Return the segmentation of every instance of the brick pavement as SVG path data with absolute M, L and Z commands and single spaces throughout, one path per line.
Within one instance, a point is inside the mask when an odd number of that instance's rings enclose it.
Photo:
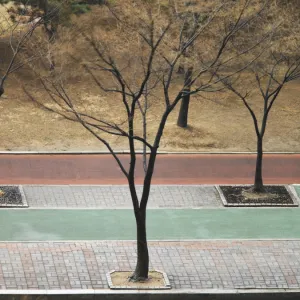
M 220 289 L 257 288 L 300 288 L 300 241 L 226 241 L 162 242 L 150 242 L 150 255 L 151 267 L 167 272 L 172 288 L 203 289 L 216 288 Z M 0 243 L 0 289 L 84 289 L 88 288 L 99 289 L 108 288 L 105 275 L 111 269 L 134 269 L 136 253 L 134 241 L 98 241 L 96 242 L 58 242 L 36 243 Z
M 24 185 L 23 188 L 29 207 L 56 207 L 60 208 L 65 207 L 90 208 L 94 207 L 99 208 L 131 207 L 132 205 L 128 186 L 124 185 L 115 185 L 111 186 L 107 185 L 89 186 L 58 186 L 36 185 Z M 211 207 L 222 206 L 220 198 L 214 186 L 204 186 L 156 185 L 152 185 L 149 203 L 149 207 L 168 207 L 177 208 L 182 207 L 186 208 L 193 207 Z M 140 196 L 142 191 L 142 186 L 137 186 L 137 192 Z

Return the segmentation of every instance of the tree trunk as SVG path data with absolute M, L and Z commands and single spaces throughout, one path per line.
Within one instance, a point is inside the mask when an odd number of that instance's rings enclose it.
M 262 137 L 258 137 L 257 142 L 257 156 L 256 161 L 255 180 L 253 190 L 254 192 L 261 193 L 265 192 L 262 176 L 262 168 L 263 150 L 263 139 Z
M 130 278 L 131 281 L 143 281 L 147 279 L 148 278 L 149 266 L 149 258 L 147 242 L 146 231 L 146 210 L 143 210 L 145 211 L 139 209 L 139 211 L 135 213 L 137 229 L 137 262 L 135 270 L 133 274 Z
M 55 14 L 59 13 L 58 12 L 54 13 L 53 11 L 49 10 L 48 0 L 39 0 L 39 9 L 43 11 L 44 15 L 44 29 L 48 37 L 48 41 L 50 42 L 53 41 L 55 35 L 57 31 L 57 26 L 53 25 L 55 24 L 52 23 L 56 21 L 54 19 L 56 18 Z
M 184 74 L 184 66 L 181 64 L 180 64 L 177 71 L 177 74 Z
M 38 4 L 39 8 L 39 9 L 43 11 L 45 15 L 48 13 L 48 0 L 39 0 Z
M 0 88 L 0 98 L 4 93 L 4 89 L 1 85 Z
M 188 124 L 188 113 L 190 97 L 190 94 L 189 94 L 191 86 L 191 79 L 193 68 L 189 68 L 185 74 L 185 81 L 184 83 L 185 87 L 183 91 L 185 94 L 182 99 L 178 118 L 177 123 L 178 126 L 184 128 L 186 128 Z

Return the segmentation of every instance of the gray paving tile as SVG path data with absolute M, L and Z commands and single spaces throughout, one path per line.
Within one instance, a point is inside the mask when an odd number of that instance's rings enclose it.
M 62 186 L 28 185 L 23 187 L 29 207 L 51 208 L 58 207 L 93 208 L 91 207 L 112 208 L 116 207 L 125 208 L 130 207 L 131 209 L 132 204 L 128 187 L 119 185 L 109 186 Z M 149 203 L 149 207 L 156 207 L 166 208 L 170 207 L 175 208 L 202 207 L 211 207 L 222 206 L 219 196 L 216 190 L 213 186 L 180 186 L 176 185 L 172 186 L 154 185 L 151 189 Z M 142 186 L 137 186 L 137 192 L 140 197 L 142 193 Z

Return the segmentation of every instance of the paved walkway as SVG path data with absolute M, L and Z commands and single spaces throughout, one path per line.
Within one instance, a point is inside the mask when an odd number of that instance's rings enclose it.
M 29 207 L 48 208 L 128 208 L 132 209 L 132 203 L 128 186 L 124 185 L 84 186 L 80 185 L 74 186 L 66 186 L 24 185 L 23 188 Z M 214 186 L 203 186 L 197 185 L 193 186 L 165 185 L 152 185 L 151 190 L 148 207 L 151 208 L 159 208 L 157 207 L 168 208 L 211 207 L 221 207 L 222 203 L 217 191 Z M 141 197 L 142 190 L 142 186 L 137 186 L 137 193 Z
M 56 186 L 38 185 L 24 185 L 22 187 L 29 207 L 34 208 L 128 208 L 132 209 L 132 204 L 129 189 L 127 185 L 99 185 L 95 186 L 75 185 Z M 214 185 L 152 185 L 148 204 L 148 208 L 196 208 L 223 207 L 220 197 Z M 142 186 L 137 186 L 137 193 L 140 198 L 142 191 Z M 300 185 L 293 185 L 294 188 L 300 196 Z
M 97 155 L 86 154 L 74 155 L 63 154 L 59 155 L 26 155 L 0 154 L 0 184 L 126 184 L 125 178 L 111 155 L 107 154 Z M 153 179 L 153 184 L 207 184 L 228 183 L 232 184 L 243 183 L 252 183 L 254 175 L 255 161 L 255 154 L 162 154 L 157 157 L 155 169 L 155 175 Z M 290 184 L 295 183 L 300 183 L 300 154 L 265 154 L 263 168 L 265 183 L 277 183 L 281 184 L 286 183 Z M 138 154 L 136 179 L 137 183 L 141 183 L 144 175 L 141 160 L 141 155 Z M 128 167 L 128 155 L 123 154 L 119 157 L 123 161 L 126 168 Z
M 173 289 L 231 289 L 300 288 L 300 208 L 225 208 L 220 205 L 220 200 L 213 186 L 153 186 L 147 218 L 151 268 L 163 270 L 168 274 Z M 105 274 L 112 269 L 132 270 L 135 265 L 136 256 L 135 229 L 134 219 L 127 187 L 121 186 L 34 186 L 23 186 L 30 209 L 0 209 L 0 253 L 0 289 L 108 289 Z M 94 209 L 82 209 L 86 206 Z M 295 188 L 300 194 L 300 187 Z
M 213 288 L 222 289 L 257 288 L 300 288 L 300 241 L 208 241 L 196 242 L 150 242 L 151 269 L 160 269 L 166 271 L 169 277 L 172 287 L 176 289 L 206 289 Z M 135 243 L 130 241 L 97 241 L 99 242 L 31 243 L 0 243 L 0 289 L 99 289 L 108 288 L 105 275 L 110 270 L 130 270 L 134 268 L 136 256 Z

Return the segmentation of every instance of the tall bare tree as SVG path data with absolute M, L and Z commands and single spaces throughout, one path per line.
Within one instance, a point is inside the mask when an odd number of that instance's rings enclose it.
M 270 113 L 273 106 L 286 84 L 300 77 L 300 57 L 299 53 L 300 45 L 299 32 L 300 34 L 299 17 L 299 13 L 294 8 L 294 4 L 288 5 L 283 2 L 271 1 L 267 11 L 260 19 L 256 26 L 263 28 L 267 27 L 269 18 L 276 19 L 277 24 L 272 32 L 271 41 L 267 45 L 261 44 L 253 53 L 257 58 L 244 72 L 240 74 L 238 79 L 233 77 L 222 80 L 223 84 L 240 99 L 247 109 L 252 119 L 256 136 L 256 148 L 257 152 L 254 183 L 250 190 L 257 193 L 265 193 L 262 171 L 263 159 L 263 143 Z M 254 109 L 252 96 L 258 93 L 261 100 L 261 104 L 260 109 Z M 239 47 L 235 46 L 236 51 L 240 51 Z M 278 7 L 279 3 L 282 6 Z
M 188 39 L 183 47 L 175 47 L 181 43 L 179 35 L 185 23 L 169 11 L 162 12 L 152 2 L 138 1 L 131 2 L 127 0 L 119 10 L 117 6 L 108 6 L 106 12 L 116 19 L 117 25 L 108 32 L 102 28 L 92 29 L 82 32 L 82 38 L 86 41 L 85 50 L 87 56 L 82 63 L 83 69 L 80 69 L 80 57 L 75 57 L 78 61 L 78 72 L 87 71 L 101 90 L 111 101 L 111 110 L 115 112 L 113 119 L 103 114 L 96 115 L 87 108 L 83 108 L 71 89 L 65 86 L 60 75 L 40 79 L 43 89 L 47 92 L 48 100 L 41 99 L 31 90 L 25 89 L 28 96 L 36 103 L 51 112 L 58 114 L 68 120 L 81 124 L 86 130 L 107 147 L 128 182 L 135 216 L 137 232 L 137 261 L 135 270 L 131 277 L 132 281 L 141 281 L 148 278 L 149 262 L 146 228 L 146 211 L 157 154 L 169 115 L 184 96 L 219 89 L 219 83 L 240 71 L 239 68 L 221 78 L 214 76 L 217 70 L 230 68 L 231 64 L 250 51 L 259 41 L 255 42 L 239 53 L 232 52 L 230 44 L 233 38 L 259 15 L 261 7 L 251 6 L 252 0 L 234 2 L 230 1 L 222 1 Z M 175 80 L 181 57 L 193 44 L 198 51 L 193 52 L 193 70 L 190 75 L 188 84 Z M 110 143 L 109 134 L 127 139 L 130 152 L 130 166 L 124 165 Z M 142 195 L 138 198 L 135 180 L 137 149 L 137 144 L 142 144 L 144 151 L 144 177 Z M 147 122 L 152 103 L 161 105 L 161 114 L 156 116 L 157 128 L 153 139 L 147 136 Z M 224 24 L 230 21 L 230 26 L 220 26 L 220 17 L 224 10 L 236 12 L 229 20 L 223 20 Z M 214 39 L 203 41 L 213 29 L 218 33 Z M 96 59 L 92 61 L 87 60 L 94 54 L 96 54 Z
M 262 64 L 261 60 L 251 66 L 250 70 L 254 79 L 249 85 L 249 81 L 247 85 L 252 87 L 247 92 L 243 87 L 243 91 L 230 82 L 230 80 L 223 80 L 224 85 L 231 91 L 240 98 L 250 114 L 253 121 L 255 131 L 257 139 L 256 145 L 257 151 L 254 184 L 251 190 L 257 193 L 264 193 L 265 191 L 262 174 L 263 154 L 263 139 L 266 131 L 267 123 L 271 110 L 283 87 L 289 82 L 300 78 L 300 56 L 289 57 L 281 53 L 271 53 L 267 58 L 264 56 L 267 61 L 271 59 L 271 62 Z M 261 97 L 262 103 L 260 112 L 255 112 L 251 105 L 250 97 L 255 89 L 258 89 Z M 251 74 L 247 73 L 248 81 Z

